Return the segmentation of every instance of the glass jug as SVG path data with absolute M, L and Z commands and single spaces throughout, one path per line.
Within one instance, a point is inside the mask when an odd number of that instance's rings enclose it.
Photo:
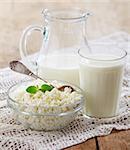
M 21 56 L 24 61 L 25 64 L 32 70 L 32 69 L 37 70 L 38 75 L 42 78 L 42 77 L 46 79 L 54 79 L 67 81 L 73 84 L 79 85 L 79 75 L 78 54 L 78 49 L 82 46 L 87 46 L 86 34 L 86 21 L 90 13 L 82 10 L 77 9 L 65 10 L 67 9 L 57 10 L 50 10 L 44 9 L 43 14 L 45 21 L 46 25 L 44 27 L 35 25 L 32 25 L 26 28 L 23 33 L 20 40 L 20 52 Z M 33 30 L 40 31 L 43 36 L 43 41 L 38 57 L 35 61 L 31 61 L 30 56 L 28 56 L 27 49 L 27 38 Z

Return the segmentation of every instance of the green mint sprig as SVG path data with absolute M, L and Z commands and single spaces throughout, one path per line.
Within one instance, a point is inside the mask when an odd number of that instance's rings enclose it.
M 45 93 L 47 91 L 51 91 L 54 87 L 51 85 L 44 84 L 40 87 L 36 86 L 31 86 L 27 87 L 26 92 L 31 93 L 29 94 L 34 94 L 38 92 L 39 91 L 41 91 Z

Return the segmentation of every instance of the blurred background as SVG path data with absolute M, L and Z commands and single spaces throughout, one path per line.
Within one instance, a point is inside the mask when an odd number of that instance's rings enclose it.
M 100 37 L 108 35 L 115 32 L 122 31 L 129 33 L 130 33 L 130 1 L 128 0 L 73 0 L 53 0 L 55 1 L 47 0 L 26 0 L 28 1 L 22 0 L 0 0 L 0 68 L 2 68 L 8 66 L 9 61 L 13 59 L 20 59 L 19 48 L 19 42 L 21 34 L 23 29 L 29 25 L 32 24 L 44 25 L 44 22 L 43 17 L 41 13 L 43 9 L 48 8 L 67 8 L 71 9 L 73 7 L 85 9 L 90 11 L 94 14 L 88 19 L 87 30 L 88 38 L 89 40 L 94 39 L 100 38 Z M 30 50 L 35 51 L 40 48 L 41 43 L 42 39 L 40 33 L 34 33 L 30 39 L 29 40 L 29 46 Z

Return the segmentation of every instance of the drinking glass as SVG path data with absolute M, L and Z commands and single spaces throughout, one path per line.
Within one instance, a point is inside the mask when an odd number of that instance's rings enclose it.
M 126 59 L 127 53 L 125 50 L 121 49 L 115 45 L 107 43 L 92 43 L 88 45 L 91 50 L 91 52 L 88 51 L 86 47 L 81 48 L 78 52 L 80 60 L 79 77 L 80 75 L 80 86 L 84 91 L 86 97 L 83 111 L 84 115 L 88 116 L 101 118 L 102 117 L 113 117 L 119 114 L 119 104 L 121 92 L 122 83 L 123 79 L 124 68 L 126 63 Z

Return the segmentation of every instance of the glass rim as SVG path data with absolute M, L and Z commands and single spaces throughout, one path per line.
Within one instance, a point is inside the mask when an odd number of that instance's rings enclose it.
M 56 21 L 54 20 L 61 21 L 73 21 L 77 22 L 83 20 L 84 20 L 89 16 L 92 14 L 88 11 L 82 10 L 84 9 L 75 8 L 67 9 L 69 8 L 64 8 L 62 9 L 46 9 L 42 10 L 42 13 L 47 20 Z M 51 12 L 60 12 L 61 11 L 67 12 L 71 11 L 80 12 L 79 15 L 80 16 L 74 17 L 59 17 L 61 16 L 51 14 Z
M 83 48 L 81 48 L 79 49 L 78 50 L 78 55 L 83 58 L 86 59 L 93 61 L 104 62 L 108 62 L 106 61 L 110 62 L 113 61 L 117 61 L 121 60 L 127 56 L 127 51 L 123 49 L 120 48 L 120 51 L 121 49 L 124 54 L 118 58 L 111 59 L 107 59 L 103 60 L 99 58 L 100 59 L 97 59 L 85 56 L 81 54 L 81 50 Z

